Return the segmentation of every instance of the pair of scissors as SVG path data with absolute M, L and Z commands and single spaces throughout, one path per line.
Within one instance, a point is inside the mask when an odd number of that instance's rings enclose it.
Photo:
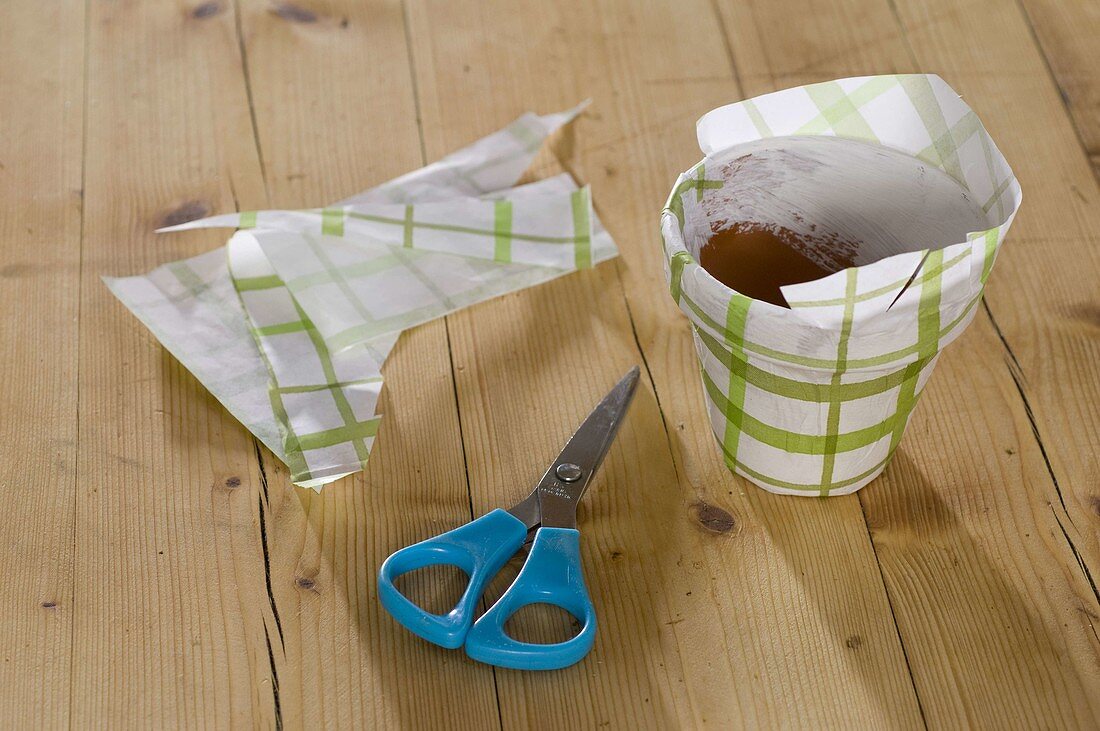
M 458 528 L 390 554 L 379 570 L 379 596 L 383 607 L 404 627 L 432 643 L 453 649 L 464 645 L 467 654 L 477 661 L 508 668 L 527 670 L 555 670 L 579 662 L 593 647 L 597 618 L 583 578 L 576 518 L 577 506 L 611 445 L 640 380 L 637 365 L 628 372 L 587 417 L 529 495 L 509 510 L 497 509 Z M 413 603 L 398 590 L 393 581 L 403 574 L 434 565 L 455 565 L 470 578 L 467 588 L 449 614 L 432 614 Z M 564 642 L 549 644 L 526 643 L 510 637 L 505 631 L 505 622 L 519 610 L 531 604 L 550 604 L 568 612 L 582 624 L 579 634 Z M 514 555 L 529 544 L 530 552 L 516 579 L 492 607 L 474 622 L 474 609 L 489 582 Z

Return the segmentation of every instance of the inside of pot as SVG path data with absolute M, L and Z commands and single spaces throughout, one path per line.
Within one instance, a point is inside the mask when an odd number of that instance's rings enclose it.
M 737 146 L 706 162 L 698 195 L 685 195 L 684 239 L 689 251 L 713 277 L 742 294 L 786 307 L 779 287 L 814 280 L 848 267 L 864 265 L 901 253 L 941 248 L 967 240 L 967 234 L 996 226 L 964 185 L 934 165 L 886 146 L 831 136 L 774 137 Z

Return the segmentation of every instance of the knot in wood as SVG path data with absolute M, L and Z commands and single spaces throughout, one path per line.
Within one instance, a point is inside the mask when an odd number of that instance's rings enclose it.
M 699 524 L 707 530 L 716 533 L 728 533 L 735 527 L 736 523 L 732 515 L 724 509 L 709 504 L 703 501 L 698 501 L 693 506 L 695 517 Z

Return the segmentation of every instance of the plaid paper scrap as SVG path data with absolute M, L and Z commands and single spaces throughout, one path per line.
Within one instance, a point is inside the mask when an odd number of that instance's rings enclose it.
M 103 279 L 110 290 L 153 334 L 160 343 L 175 357 L 240 421 L 266 446 L 282 459 L 282 435 L 268 396 L 268 372 L 249 333 L 248 324 L 238 302 L 238 296 L 227 268 L 225 250 L 218 249 L 195 257 L 163 265 L 142 276 Z
M 513 262 L 560 268 L 586 268 L 591 265 L 591 194 L 587 186 L 565 194 L 555 193 L 523 196 L 517 199 L 505 196 L 490 200 L 462 197 L 419 204 L 356 204 L 324 209 L 255 211 L 215 216 L 161 229 L 160 233 L 212 227 L 255 228 L 341 237 L 368 244 L 375 243 L 506 263 Z
M 271 266 L 253 236 L 239 232 L 228 243 L 229 268 L 238 293 L 249 317 L 251 330 L 269 372 L 269 399 L 283 431 L 283 450 L 294 481 L 305 486 L 346 475 L 367 460 L 381 419 L 376 410 L 382 384 L 381 365 L 396 341 L 397 334 L 333 354 Z
M 678 178 L 661 218 L 669 291 L 692 322 L 712 428 L 730 469 L 771 492 L 798 495 L 839 495 L 858 490 L 882 471 L 897 448 L 909 418 L 943 348 L 963 331 L 973 318 L 999 249 L 1021 202 L 1021 190 L 1009 166 L 972 110 L 938 76 L 900 75 L 846 79 L 786 90 L 716 109 L 698 121 L 698 136 L 705 159 Z M 949 174 L 983 205 L 991 227 L 939 249 L 905 253 L 782 290 L 791 310 L 754 300 L 729 289 L 702 270 L 695 257 L 702 233 L 710 229 L 703 204 L 725 186 L 717 169 L 734 155 L 732 148 L 753 140 L 792 135 L 834 135 L 888 146 L 917 157 Z
M 409 328 L 465 306 L 610 259 L 618 252 L 603 227 L 594 230 L 590 191 L 587 187 L 577 189 L 568 176 L 559 176 L 552 185 L 524 186 L 494 200 L 464 199 L 396 207 L 363 204 L 325 211 L 269 211 L 212 217 L 170 229 L 240 225 L 242 219 L 259 227 L 252 235 L 279 277 L 334 351 Z
M 397 332 L 358 340 L 337 350 L 330 347 L 259 246 L 260 238 L 280 232 L 256 227 L 255 216 L 232 214 L 236 223 L 253 230 L 236 234 L 226 249 L 162 267 L 145 276 L 105 279 L 110 287 L 191 372 L 290 468 L 295 483 L 314 488 L 363 468 L 380 418 L 377 409 L 381 365 L 396 340 Z M 541 116 L 525 114 L 510 125 L 434 163 L 321 210 L 319 239 L 347 246 L 331 227 L 337 217 L 323 211 L 369 205 L 409 205 L 460 197 L 480 196 L 498 211 L 493 199 L 552 194 L 573 196 L 577 185 L 566 175 L 511 189 L 548 135 L 574 118 L 588 103 L 564 112 Z M 569 269 L 496 262 L 498 240 L 494 229 L 494 261 L 463 258 L 464 267 L 516 270 L 511 278 L 497 278 L 497 294 L 540 282 L 576 268 L 576 254 Z M 592 262 L 615 255 L 615 245 L 594 214 L 589 219 Z M 399 253 L 415 257 L 438 256 L 453 261 L 460 257 L 401 247 Z M 379 247 L 365 243 L 355 256 L 374 256 Z
M 184 224 L 193 227 L 239 224 L 242 217 L 257 227 L 237 233 L 229 243 L 230 269 L 269 372 L 271 404 L 283 431 L 285 459 L 296 482 L 310 484 L 352 472 L 366 462 L 381 418 L 375 411 L 382 382 L 380 368 L 400 331 L 468 305 L 545 280 L 616 255 L 615 245 L 602 226 L 594 226 L 589 189 L 577 187 L 567 175 L 511 190 L 491 200 L 459 199 L 462 205 L 406 204 L 401 207 L 411 214 L 401 221 L 367 221 L 369 228 L 344 227 L 334 230 L 321 211 L 271 211 L 263 215 L 233 214 Z M 512 214 L 512 226 L 498 226 L 491 232 L 493 248 L 487 247 L 476 217 L 505 208 Z M 432 234 L 421 242 L 415 233 L 424 208 L 428 208 L 428 221 L 448 220 L 425 228 Z M 377 204 L 357 204 L 342 209 L 372 216 L 386 209 Z M 458 231 L 460 245 L 437 234 Z M 516 263 L 520 257 L 540 264 Z M 545 261 L 555 261 L 559 267 L 543 266 Z M 432 219 L 443 210 L 448 218 Z

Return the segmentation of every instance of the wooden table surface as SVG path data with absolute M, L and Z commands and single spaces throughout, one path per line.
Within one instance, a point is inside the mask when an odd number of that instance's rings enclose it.
M 1100 725 L 1100 329 L 1100 5 L 1085 0 L 531 1 L 181 0 L 26 0 L 0 8 L 0 336 L 6 365 L 0 388 L 3 579 L 0 583 L 0 726 L 266 726 L 658 728 L 714 726 L 1084 728 Z M 973 325 L 945 354 L 889 470 L 857 495 L 817 500 L 773 496 L 726 472 L 707 425 L 688 325 L 666 296 L 659 257 L 658 213 L 676 174 L 698 160 L 693 121 L 709 108 L 776 89 L 856 74 L 938 72 L 977 110 L 1017 173 L 1026 197 Z M 154 236 L 164 218 L 248 209 L 321 205 L 423 165 L 528 111 L 561 110 L 589 96 L 595 103 L 552 147 L 563 168 L 593 185 L 597 209 L 621 247 L 622 259 L 472 308 L 405 333 L 387 365 L 383 426 L 366 472 L 314 493 L 291 486 L 285 471 L 109 293 L 100 276 L 137 273 L 223 244 L 224 231 Z M 602 625 L 594 652 L 574 668 L 540 675 L 491 669 L 411 637 L 379 610 L 373 576 L 388 552 L 519 497 L 593 402 L 633 363 L 643 363 L 643 388 L 582 514 L 584 564 Z

